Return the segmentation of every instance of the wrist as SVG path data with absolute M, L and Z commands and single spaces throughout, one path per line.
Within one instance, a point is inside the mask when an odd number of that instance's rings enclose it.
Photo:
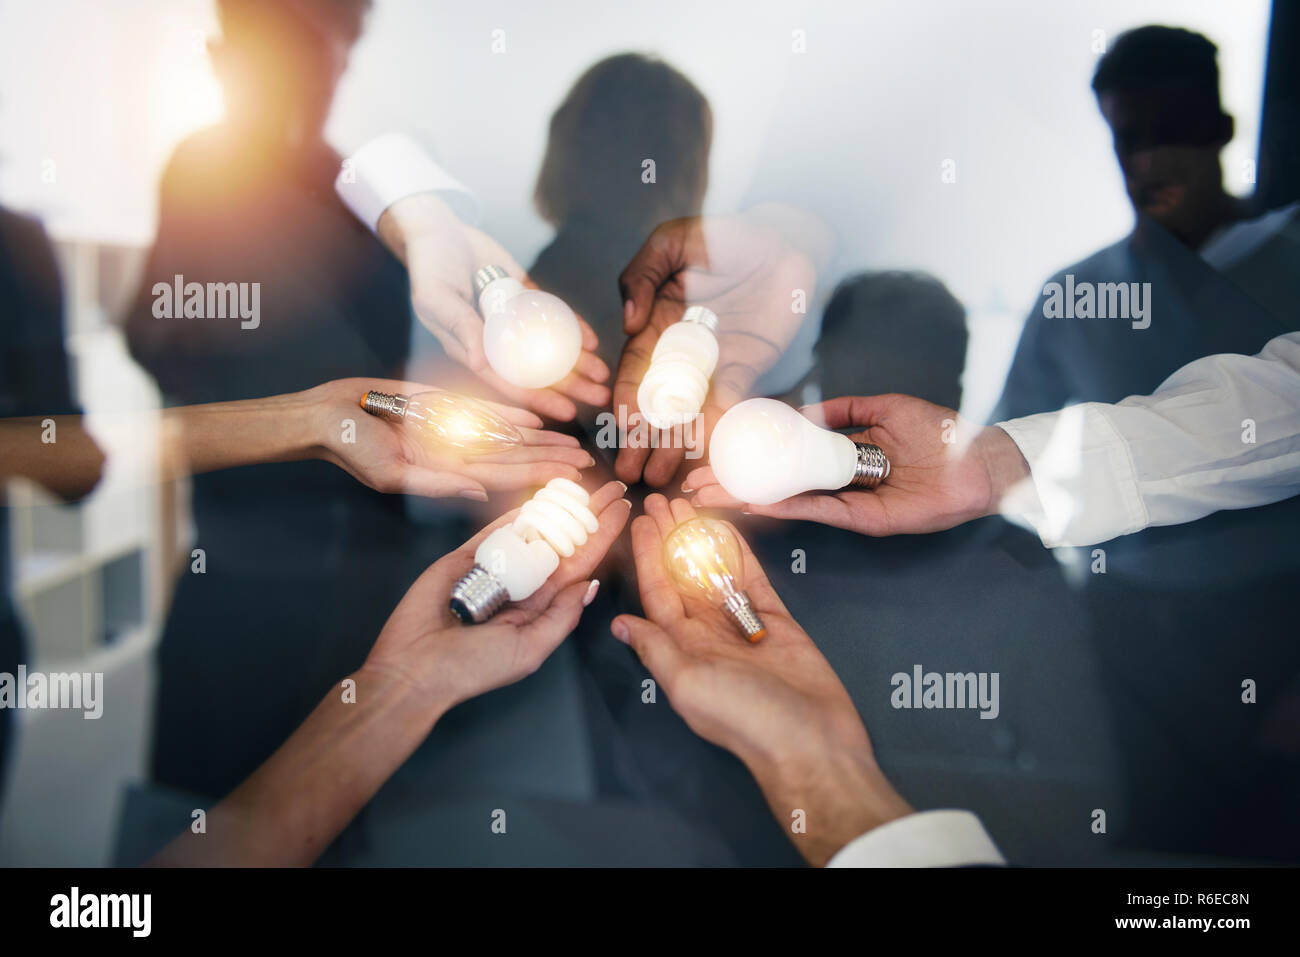
M 460 221 L 442 198 L 434 192 L 424 192 L 402 198 L 387 208 L 379 218 L 376 229 L 380 239 L 405 263 L 413 245 L 418 246 L 425 237 L 434 236 L 460 226 Z
M 975 441 L 973 451 L 984 469 L 990 491 L 989 500 L 984 510 L 983 515 L 997 514 L 1009 492 L 1031 477 L 1030 467 L 1019 447 L 1007 432 L 996 426 L 989 426 L 982 429 Z
M 386 664 L 367 662 L 348 677 L 355 683 L 358 702 L 364 698 L 372 703 L 380 701 L 382 708 L 393 716 L 394 728 L 407 728 L 422 740 L 432 729 L 436 723 L 457 702 L 449 691 L 430 686 L 427 682 L 417 680 L 400 668 Z
M 827 745 L 793 748 L 789 753 L 746 762 L 761 787 L 775 816 L 805 859 L 814 866 L 823 866 L 845 845 L 869 831 L 914 811 L 884 776 L 868 746 Z

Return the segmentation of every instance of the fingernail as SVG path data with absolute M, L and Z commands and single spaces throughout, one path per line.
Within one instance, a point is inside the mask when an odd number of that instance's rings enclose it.
M 687 484 L 683 483 L 681 487 L 682 493 L 687 494 L 691 494 L 696 490 L 693 488 L 688 486 Z
M 595 459 L 588 453 L 586 464 L 585 462 L 584 468 L 593 467 L 596 463 Z
M 623 498 L 619 500 L 624 503 L 631 509 L 632 507 L 632 503 L 628 498 Z
M 625 322 L 630 321 L 634 312 L 635 307 L 633 301 L 629 299 L 630 300 L 625 301 L 624 306 L 623 314 Z
M 468 489 L 457 493 L 461 497 L 477 501 L 485 502 L 488 501 L 488 495 L 483 491 L 475 489 Z
M 616 639 L 626 644 L 629 636 L 626 624 L 620 620 L 615 620 L 611 626 L 611 632 Z
M 593 579 L 590 583 L 582 602 L 584 607 L 589 606 L 594 599 L 598 590 L 600 583 L 598 579 Z
M 628 485 L 620 480 L 616 483 L 620 485 L 622 492 L 626 492 L 628 488 Z

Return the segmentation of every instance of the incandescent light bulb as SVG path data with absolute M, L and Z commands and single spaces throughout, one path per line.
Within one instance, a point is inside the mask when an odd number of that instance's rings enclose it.
M 436 390 L 411 395 L 391 394 L 371 390 L 362 397 L 361 406 L 367 413 L 400 421 L 431 442 L 467 454 L 483 454 L 507 450 L 523 443 L 523 436 L 513 425 L 488 407 L 470 398 L 446 391 Z
M 820 428 L 791 407 L 774 399 L 756 398 L 737 403 L 721 417 L 710 439 L 710 465 L 720 485 L 734 498 L 749 504 L 769 505 L 808 490 L 853 487 L 874 489 L 889 476 L 890 463 L 879 446 L 853 442 L 847 436 Z
M 678 524 L 664 541 L 664 560 L 674 583 L 686 594 L 702 599 L 723 610 L 739 630 L 750 642 L 756 643 L 765 636 L 765 628 L 743 589 L 743 558 L 738 539 L 726 524 L 712 519 L 696 518 Z
M 505 380 L 522 388 L 544 388 L 559 382 L 574 368 L 582 351 L 582 330 L 572 310 L 559 298 L 543 291 L 526 288 L 499 266 L 487 266 L 474 273 L 473 282 L 479 310 L 484 319 L 483 341 L 486 357 L 491 368 Z

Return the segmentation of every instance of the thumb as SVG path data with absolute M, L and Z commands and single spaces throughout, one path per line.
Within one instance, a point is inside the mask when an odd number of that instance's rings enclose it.
M 853 427 L 868 428 L 879 424 L 885 417 L 897 397 L 889 394 L 869 396 L 844 396 L 805 406 L 798 409 L 802 415 L 828 429 L 836 429 Z
M 611 632 L 615 638 L 630 646 L 638 656 L 642 663 L 665 688 L 670 686 L 685 664 L 685 656 L 677 646 L 672 636 L 657 625 L 645 619 L 631 615 L 619 615 L 611 624 Z
M 521 629 L 521 634 L 538 664 L 545 660 L 576 627 L 584 608 L 589 601 L 588 595 L 594 596 L 594 586 L 598 586 L 598 582 L 585 580 L 570 584 L 556 594 L 546 608 Z

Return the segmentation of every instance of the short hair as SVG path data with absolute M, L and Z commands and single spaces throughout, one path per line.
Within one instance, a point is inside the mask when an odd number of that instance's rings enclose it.
M 552 116 L 547 145 L 533 197 L 540 216 L 556 226 L 583 216 L 602 221 L 615 220 L 635 228 L 652 227 L 665 220 L 699 213 L 707 180 L 707 167 L 712 136 L 712 115 L 707 99 L 684 74 L 658 59 L 627 52 L 599 61 L 581 76 Z M 642 182 L 643 162 L 648 159 L 655 161 L 655 184 Z
M 1203 106 L 1211 106 L 1220 111 L 1217 47 L 1204 35 L 1181 28 L 1147 25 L 1122 33 L 1098 62 L 1091 85 L 1097 95 L 1107 91 L 1128 92 L 1147 90 L 1162 86 L 1177 86 L 1181 92 L 1200 98 Z
M 826 395 L 898 392 L 914 395 L 954 408 L 959 407 L 962 399 L 962 378 L 969 338 L 965 308 L 940 280 L 924 272 L 888 270 L 858 273 L 839 283 L 824 311 L 819 339 L 814 349 L 817 365 L 812 374 L 821 379 Z

